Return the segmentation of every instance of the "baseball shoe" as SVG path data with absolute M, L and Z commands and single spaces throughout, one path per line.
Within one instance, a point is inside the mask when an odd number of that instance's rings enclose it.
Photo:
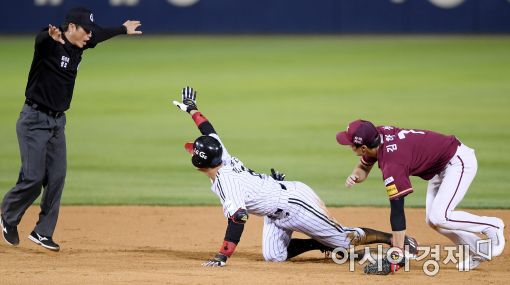
M 469 258 L 465 260 L 459 261 L 456 266 L 456 268 L 460 271 L 469 271 L 474 269 L 478 267 L 483 262 L 484 262 L 488 260 L 478 255 L 469 255 Z
M 321 243 L 314 240 L 316 243 L 319 250 L 325 255 L 325 259 L 327 259 L 331 258 L 332 250 L 333 252 L 334 248 L 329 247 L 322 244 Z
M 408 247 L 408 252 L 407 250 L 404 252 L 404 256 L 409 259 L 413 259 L 412 260 L 416 259 L 418 252 L 418 243 L 415 238 L 407 236 L 405 236 L 404 243 L 404 247 L 405 249 L 407 245 Z
M 8 225 L 3 219 L 4 218 L 0 216 L 0 223 L 2 230 L 2 235 L 6 243 L 13 246 L 17 246 L 19 243 L 19 237 L 17 229 L 17 227 L 13 227 Z
M 53 241 L 51 237 L 42 236 L 37 233 L 34 231 L 32 231 L 28 238 L 35 243 L 47 249 L 54 251 L 58 251 L 60 250 L 60 246 Z
M 491 240 L 492 248 L 492 255 L 493 257 L 501 255 L 503 252 L 505 245 L 504 229 L 505 227 L 503 220 L 496 218 L 497 219 L 497 223 L 496 224 L 499 228 L 489 227 L 486 231 L 482 232 Z
M 317 242 L 319 245 L 319 250 L 323 253 L 325 257 L 323 258 L 328 259 L 332 258 L 332 255 L 335 250 L 335 248 L 333 248 L 323 245 L 318 242 Z M 354 259 L 357 260 L 361 259 L 364 255 L 364 251 L 360 250 L 356 251 L 355 252 L 357 257 Z M 340 260 L 344 258 L 344 252 L 342 251 L 337 251 L 336 254 L 336 259 L 338 259 Z M 348 251 L 348 249 L 345 250 Z

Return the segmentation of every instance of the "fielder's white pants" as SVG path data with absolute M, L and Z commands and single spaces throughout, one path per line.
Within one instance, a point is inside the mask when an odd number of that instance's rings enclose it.
M 455 208 L 461 202 L 467 191 L 477 172 L 477 162 L 474 150 L 462 144 L 442 172 L 431 179 L 428 184 L 426 203 L 426 223 L 440 233 L 446 236 L 456 244 L 468 244 L 471 252 L 476 252 L 476 242 L 480 239 L 475 233 L 481 233 L 489 227 L 497 227 L 497 218 L 491 217 L 474 215 L 464 211 L 456 211 Z
M 323 202 L 310 187 L 303 183 L 295 181 L 282 182 L 287 188 L 289 197 L 287 205 L 282 205 L 283 211 L 279 217 L 274 218 L 264 217 L 264 224 L 262 242 L 262 250 L 265 261 L 285 261 L 287 258 L 287 249 L 294 231 L 300 232 L 331 248 L 341 247 L 348 248 L 352 240 L 353 234 L 357 229 L 344 227 L 335 221 L 329 214 Z

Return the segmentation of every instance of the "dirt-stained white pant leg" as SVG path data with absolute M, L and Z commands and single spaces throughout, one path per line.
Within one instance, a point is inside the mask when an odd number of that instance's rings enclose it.
M 438 176 L 442 179 L 438 191 L 433 200 L 427 208 L 428 214 L 428 220 L 433 226 L 448 230 L 459 230 L 474 233 L 481 233 L 490 227 L 499 228 L 498 224 L 500 220 L 494 217 L 479 216 L 463 211 L 455 211 L 455 208 L 463 198 L 476 174 L 477 168 L 477 161 L 473 150 L 465 145 L 461 145 L 442 173 Z
M 284 182 L 289 192 L 289 202 L 287 212 L 289 215 L 274 222 L 281 228 L 293 231 L 298 231 L 329 247 L 334 248 L 338 247 L 349 248 L 352 239 L 357 235 L 364 232 L 361 229 L 345 227 L 338 223 L 334 218 L 330 216 L 323 202 L 310 187 L 303 183 L 296 181 Z
M 475 234 L 470 232 L 459 230 L 449 230 L 442 228 L 434 226 L 430 221 L 429 217 L 432 207 L 432 203 L 433 203 L 443 179 L 443 172 L 441 175 L 437 175 L 429 181 L 428 186 L 426 200 L 426 223 L 432 228 L 441 234 L 447 237 L 456 245 L 468 245 L 472 253 L 476 252 L 476 243 L 480 238 Z
M 264 217 L 264 223 L 262 239 L 262 248 L 263 256 L 265 261 L 280 262 L 287 260 L 287 248 L 290 242 L 292 234 L 292 230 L 287 230 L 279 227 L 275 224 L 275 220 L 268 217 Z

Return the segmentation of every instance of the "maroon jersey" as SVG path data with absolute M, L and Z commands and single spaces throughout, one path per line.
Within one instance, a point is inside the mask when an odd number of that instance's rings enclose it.
M 404 196 L 413 192 L 409 176 L 418 176 L 425 180 L 429 180 L 444 169 L 446 165 L 454 155 L 460 143 L 458 139 L 454 136 L 448 136 L 430 131 L 426 130 L 421 130 L 401 129 L 396 127 L 386 126 L 377 127 L 381 137 L 381 143 L 378 150 L 376 158 L 365 156 L 361 157 L 361 163 L 368 166 L 372 165 L 378 160 L 378 165 L 382 172 L 389 200 Z

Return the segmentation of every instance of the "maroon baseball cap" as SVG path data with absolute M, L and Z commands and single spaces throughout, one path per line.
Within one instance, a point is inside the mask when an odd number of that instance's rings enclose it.
M 349 124 L 346 131 L 340 132 L 336 135 L 337 143 L 344 145 L 365 145 L 370 146 L 378 138 L 379 134 L 378 130 L 376 128 L 371 122 L 359 119 L 350 123 Z
M 88 32 L 96 30 L 99 26 L 96 25 L 94 21 L 94 15 L 89 9 L 81 7 L 77 7 L 70 10 L 69 10 L 66 16 L 65 20 L 64 25 L 66 25 L 70 23 L 74 23 L 74 24 L 82 27 Z

